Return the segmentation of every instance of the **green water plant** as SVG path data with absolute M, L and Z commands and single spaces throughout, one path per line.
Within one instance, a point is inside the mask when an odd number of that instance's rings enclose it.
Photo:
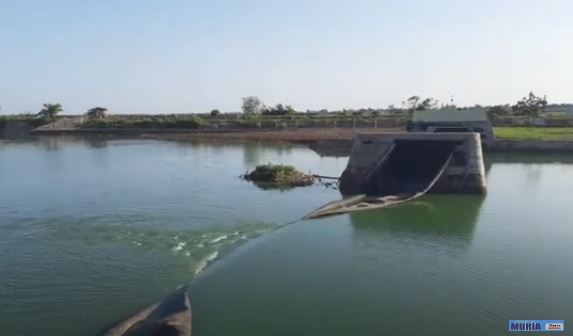
M 299 171 L 291 165 L 274 164 L 268 163 L 269 164 L 259 165 L 252 171 L 246 173 L 243 177 L 247 180 L 252 181 L 264 187 L 271 187 L 284 188 L 302 186 L 307 186 L 313 184 L 315 180 L 314 176 L 310 174 L 306 174 Z

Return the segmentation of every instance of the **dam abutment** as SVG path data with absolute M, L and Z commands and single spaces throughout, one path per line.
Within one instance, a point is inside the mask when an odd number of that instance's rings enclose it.
M 478 133 L 363 133 L 357 135 L 352 148 L 348 164 L 340 179 L 340 192 L 346 195 L 365 194 L 382 196 L 392 194 L 415 192 L 418 186 L 427 185 L 432 178 L 436 178 L 428 193 L 473 194 L 481 195 L 486 193 L 486 182 L 481 139 Z M 440 170 L 441 165 L 448 161 L 444 170 Z M 437 177 L 439 171 L 441 175 Z

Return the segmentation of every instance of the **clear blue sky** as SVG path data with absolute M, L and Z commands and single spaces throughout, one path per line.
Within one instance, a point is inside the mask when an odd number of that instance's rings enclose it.
M 434 97 L 443 102 L 452 96 L 457 105 L 512 103 L 529 91 L 547 95 L 550 102 L 573 102 L 573 1 L 543 0 L 368 1 L 358 0 L 168 0 L 0 0 L 0 113 L 17 113 L 38 110 L 43 102 L 61 102 L 67 113 L 80 113 L 96 105 L 108 107 L 113 113 L 169 113 L 204 112 L 216 107 L 227 112 L 240 110 L 240 96 L 257 95 L 267 104 L 288 103 L 299 109 L 381 107 L 401 102 L 413 94 Z

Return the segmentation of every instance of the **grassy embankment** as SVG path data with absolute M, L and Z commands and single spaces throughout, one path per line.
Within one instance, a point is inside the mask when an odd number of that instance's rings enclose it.
M 129 115 L 123 114 L 109 114 L 100 119 L 85 120 L 81 127 L 95 129 L 135 129 L 139 128 L 148 129 L 152 128 L 165 129 L 175 128 L 188 129 L 284 129 L 309 128 L 388 128 L 405 126 L 410 118 L 408 112 L 391 114 L 346 112 L 337 111 L 328 113 L 310 112 L 293 112 L 285 114 L 245 114 L 236 112 L 213 114 L 208 113 L 184 114 Z M 494 126 L 515 127 L 526 127 L 533 126 L 530 119 L 522 116 L 498 116 L 491 118 Z M 567 117 L 543 116 L 548 127 L 566 127 L 573 126 L 573 118 Z
M 36 117 L 38 116 L 27 114 L 19 114 L 15 115 L 0 115 L 0 129 L 5 127 L 11 123 L 22 123 L 32 125 L 30 126 L 38 127 L 47 123 L 45 119 Z
M 573 127 L 495 127 L 494 130 L 495 135 L 498 140 L 564 140 L 573 141 Z
M 137 128 L 146 129 L 159 128 L 168 129 L 173 128 L 214 130 L 218 129 L 235 130 L 261 129 L 268 130 L 292 130 L 302 128 L 311 129 L 315 128 L 328 129 L 336 128 L 340 129 L 365 128 L 390 128 L 403 127 L 408 120 L 406 116 L 361 116 L 336 113 L 325 115 L 302 113 L 295 113 L 281 116 L 265 115 L 256 115 L 246 116 L 239 113 L 231 113 L 214 116 L 207 114 L 153 115 L 111 115 L 99 120 L 91 120 L 85 123 L 82 127 L 97 129 L 116 128 L 120 129 Z M 512 126 L 508 127 L 494 127 L 496 137 L 501 140 L 573 140 L 573 127 L 545 127 Z M 43 125 L 48 121 L 30 114 L 8 115 L 0 116 L 0 130 L 8 125 L 16 123 L 25 124 L 35 127 Z M 570 124 L 572 120 L 551 120 L 553 126 Z M 509 124 L 509 122 L 494 121 L 494 125 Z M 344 136 L 338 134 L 335 138 Z

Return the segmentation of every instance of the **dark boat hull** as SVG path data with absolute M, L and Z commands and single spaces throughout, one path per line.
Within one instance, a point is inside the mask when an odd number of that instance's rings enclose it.
M 163 300 L 149 306 L 125 319 L 99 335 L 105 336 L 191 336 L 191 310 L 189 298 L 186 289 L 182 287 Z

